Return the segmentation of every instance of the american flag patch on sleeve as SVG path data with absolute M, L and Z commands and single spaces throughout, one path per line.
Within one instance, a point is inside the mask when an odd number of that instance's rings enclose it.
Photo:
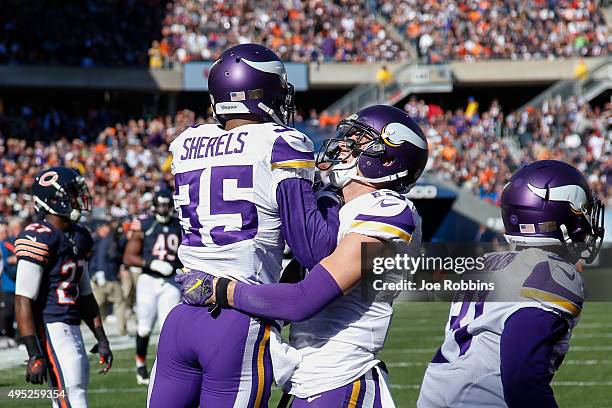
M 533 224 L 519 224 L 520 232 L 523 233 L 535 233 L 535 225 Z

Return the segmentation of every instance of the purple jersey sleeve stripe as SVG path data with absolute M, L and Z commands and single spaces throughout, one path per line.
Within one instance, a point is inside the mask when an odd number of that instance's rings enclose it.
M 365 214 L 359 214 L 355 219 L 355 221 L 375 222 L 377 223 L 386 224 L 399 229 L 410 235 L 415 231 L 416 225 L 412 209 L 407 205 L 400 213 L 392 216 L 373 215 Z
M 312 167 L 314 167 L 314 154 L 311 148 L 307 151 L 301 151 L 294 148 L 286 141 L 284 137 L 280 136 L 276 139 L 272 149 L 271 160 L 271 164 L 287 162 L 303 161 L 312 162 Z M 305 142 L 300 144 L 306 148 L 308 148 Z

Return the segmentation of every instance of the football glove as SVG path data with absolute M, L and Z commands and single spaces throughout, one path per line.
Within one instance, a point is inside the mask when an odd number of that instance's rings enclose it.
M 324 197 L 327 197 L 333 200 L 338 204 L 343 205 L 343 198 L 339 193 L 341 192 L 337 188 L 330 184 L 327 185 L 321 185 L 317 188 L 315 192 L 317 201 L 318 201 Z
M 181 289 L 182 295 L 181 299 L 183 303 L 191 305 L 203 306 L 212 302 L 207 302 L 213 294 L 213 284 L 214 276 L 204 272 L 198 271 L 187 271 L 179 270 L 174 280 L 181 285 Z
M 42 355 L 33 355 L 27 360 L 26 377 L 25 375 L 26 382 L 29 382 L 33 384 L 41 384 L 47 381 L 47 365 L 46 358 Z
M 164 276 L 169 276 L 174 272 L 174 268 L 173 265 L 168 262 L 161 260 L 156 260 L 158 259 L 151 261 L 149 265 L 148 266 L 150 270 L 157 272 L 163 275 Z
M 113 355 L 108 341 L 101 340 L 93 346 L 90 352 L 95 354 L 99 354 L 99 362 L 102 368 L 97 372 L 100 374 L 105 374 L 111 369 L 113 361 Z

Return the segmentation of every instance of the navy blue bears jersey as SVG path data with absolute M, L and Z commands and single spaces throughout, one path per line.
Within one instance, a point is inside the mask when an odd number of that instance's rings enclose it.
M 168 223 L 161 223 L 156 220 L 154 216 L 141 216 L 132 221 L 130 228 L 130 232 L 142 232 L 143 235 L 142 240 L 141 257 L 148 263 L 156 259 L 165 261 L 170 263 L 177 269 L 182 267 L 177 255 L 178 248 L 181 240 L 182 228 L 177 217 L 172 217 Z M 151 274 L 155 276 L 163 276 L 156 272 L 146 269 L 142 272 Z
M 81 315 L 77 307 L 77 300 L 79 296 L 79 284 L 91 253 L 93 242 L 90 232 L 84 227 L 77 224 L 69 231 L 64 232 L 44 221 L 28 225 L 15 241 L 15 250 L 18 261 L 25 260 L 43 266 L 43 273 L 37 298 L 33 303 L 33 310 L 37 318 L 41 317 L 45 323 L 60 322 L 71 324 L 79 324 L 81 320 Z

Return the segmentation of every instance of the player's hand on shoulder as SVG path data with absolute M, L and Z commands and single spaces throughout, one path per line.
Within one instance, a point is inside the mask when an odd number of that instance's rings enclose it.
M 105 374 L 111 369 L 113 361 L 113 355 L 108 340 L 101 340 L 89 351 L 95 354 L 95 353 L 99 354 L 99 362 L 101 369 L 97 372 L 100 374 Z
M 44 355 L 33 355 L 27 360 L 26 377 L 25 375 L 26 382 L 29 382 L 33 384 L 41 384 L 47 381 L 47 364 L 48 364 Z
M 148 268 L 153 271 L 157 272 L 163 275 L 164 276 L 171 276 L 174 271 L 174 266 L 170 263 L 166 261 L 155 259 L 156 260 L 152 260 L 148 265 Z
M 191 305 L 200 306 L 211 304 L 214 299 L 213 295 L 214 289 L 214 276 L 204 272 L 198 271 L 193 271 L 179 270 L 174 280 L 181 285 L 181 291 L 182 295 L 181 299 L 183 303 Z

